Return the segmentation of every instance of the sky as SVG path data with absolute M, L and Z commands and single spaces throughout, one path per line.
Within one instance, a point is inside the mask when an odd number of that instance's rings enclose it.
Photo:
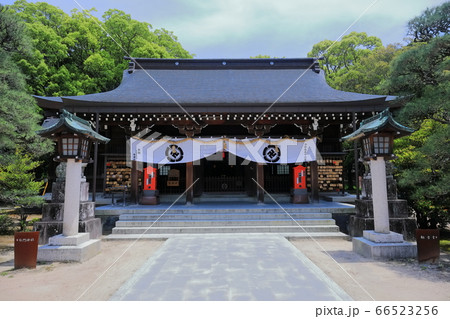
M 72 9 L 97 8 L 96 16 L 100 18 L 105 11 L 111 8 L 119 9 L 129 14 L 136 20 L 148 22 L 155 28 L 164 28 L 174 32 L 182 46 L 197 58 L 246 58 L 261 54 L 276 57 L 296 58 L 305 57 L 314 44 L 326 39 L 334 41 L 353 31 L 366 33 L 380 38 L 384 44 L 397 43 L 405 44 L 407 21 L 420 14 L 427 8 L 439 5 L 449 0 L 275 0 L 104 0 L 47 0 L 46 2 L 62 9 L 69 14 Z M 0 0 L 1 4 L 12 4 L 15 0 Z M 27 2 L 38 2 L 33 0 Z

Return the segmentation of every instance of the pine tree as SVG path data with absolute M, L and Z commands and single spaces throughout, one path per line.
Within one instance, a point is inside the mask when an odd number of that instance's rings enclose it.
M 26 84 L 25 77 L 18 66 L 14 62 L 14 58 L 19 55 L 24 56 L 30 53 L 31 47 L 31 41 L 26 35 L 25 28 L 23 24 L 17 20 L 12 11 L 6 7 L 0 6 L 0 164 L 8 163 L 15 154 L 17 148 L 21 148 L 24 153 L 32 155 L 35 159 L 47 153 L 51 150 L 51 142 L 43 139 L 35 133 L 40 127 L 38 124 L 41 120 L 40 110 L 33 98 L 26 90 Z
M 31 41 L 26 35 L 24 25 L 17 19 L 12 11 L 0 5 L 0 204 L 9 205 L 20 208 L 23 229 L 26 218 L 23 208 L 38 206 L 44 201 L 39 195 L 43 183 L 35 180 L 34 171 L 40 164 L 37 159 L 51 150 L 51 142 L 43 139 L 36 134 L 42 117 L 39 113 L 39 109 L 34 100 L 27 92 L 25 77 L 13 60 L 19 55 L 25 56 L 31 52 Z

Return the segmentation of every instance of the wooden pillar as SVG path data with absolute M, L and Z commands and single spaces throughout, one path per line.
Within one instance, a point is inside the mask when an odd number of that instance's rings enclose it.
M 264 165 L 260 163 L 257 163 L 256 176 L 257 183 L 258 183 L 256 192 L 258 203 L 263 203 L 264 201 L 264 189 L 263 191 L 264 185 Z
M 98 163 L 98 142 L 94 142 L 94 155 L 93 172 L 93 176 L 92 195 L 92 201 L 95 202 L 96 200 L 97 177 Z M 96 127 L 95 127 L 97 134 L 99 131 L 99 114 L 97 111 L 96 116 Z
M 318 165 L 317 161 L 314 161 L 310 162 L 310 168 L 311 188 L 312 202 L 319 202 L 319 192 L 318 173 Z
M 193 166 L 193 162 L 189 162 L 187 163 L 186 164 L 186 189 L 188 189 L 186 193 L 186 204 L 191 204 L 193 203 L 194 191 L 192 186 L 194 178 Z
M 131 180 L 130 199 L 132 204 L 137 204 L 139 199 L 139 180 L 138 176 L 139 172 L 137 168 L 137 161 L 132 160 L 131 175 Z
M 354 157 L 355 175 L 355 179 L 356 191 L 357 199 L 360 199 L 359 180 L 359 172 L 358 153 L 358 148 L 357 150 L 358 145 L 358 141 L 356 139 L 353 144 L 354 152 Z M 354 112 L 352 113 L 352 117 L 353 123 L 352 121 L 353 127 L 353 131 L 356 131 L 356 113 Z

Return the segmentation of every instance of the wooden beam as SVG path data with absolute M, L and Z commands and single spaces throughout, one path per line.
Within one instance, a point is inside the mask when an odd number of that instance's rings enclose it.
M 189 162 L 187 163 L 186 164 L 186 189 L 188 189 L 186 193 L 186 204 L 191 204 L 193 203 L 194 191 L 193 187 L 191 187 L 193 183 L 194 179 L 194 177 L 193 162 Z
M 358 141 L 355 140 L 353 143 L 354 153 L 354 158 L 355 174 L 356 196 L 358 200 L 360 199 L 359 180 L 359 171 L 358 152 L 358 148 L 357 150 L 358 145 Z M 353 131 L 356 131 L 356 114 L 354 111 L 352 114 Z
M 257 187 L 257 193 L 256 191 L 258 203 L 263 203 L 264 201 L 264 189 L 263 191 L 264 185 L 264 165 L 260 163 L 257 163 L 256 179 L 258 184 Z
M 319 202 L 319 191 L 318 172 L 318 165 L 317 161 L 314 161 L 310 162 L 310 170 L 311 188 L 312 202 Z
M 92 195 L 92 201 L 95 202 L 96 200 L 97 177 L 98 165 L 98 142 L 94 142 L 94 155 L 93 172 L 93 176 Z M 98 134 L 99 130 L 99 114 L 97 111 L 96 116 L 96 125 L 95 129 Z
M 137 204 L 139 199 L 139 187 L 138 183 L 139 179 L 138 177 L 139 172 L 137 168 L 137 161 L 132 160 L 131 176 L 131 180 L 130 199 L 132 204 Z

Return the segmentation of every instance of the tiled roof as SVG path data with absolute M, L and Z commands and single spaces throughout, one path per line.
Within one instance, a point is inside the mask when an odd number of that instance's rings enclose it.
M 225 105 L 229 106 L 254 105 L 269 105 L 275 102 L 282 105 L 323 104 L 366 102 L 384 104 L 393 97 L 346 92 L 333 89 L 326 83 L 324 72 L 317 67 L 317 62 L 313 59 L 245 59 L 201 60 L 191 59 L 185 60 L 163 59 L 135 59 L 134 68 L 124 71 L 122 83 L 115 89 L 107 92 L 80 96 L 67 96 L 59 98 L 36 97 L 42 106 L 46 104 L 80 105 L 85 103 L 125 105 L 162 105 L 175 104 L 174 100 L 181 105 Z

